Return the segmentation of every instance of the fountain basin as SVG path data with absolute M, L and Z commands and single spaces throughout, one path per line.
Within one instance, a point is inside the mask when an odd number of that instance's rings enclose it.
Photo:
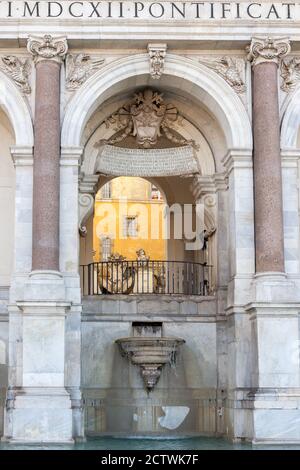
M 116 342 L 119 347 L 121 354 L 129 359 L 132 364 L 140 366 L 142 379 L 143 378 L 145 387 L 148 392 L 152 390 L 157 383 L 160 377 L 162 368 L 165 364 L 174 364 L 176 360 L 176 354 L 179 346 L 185 343 L 185 339 L 174 337 L 147 337 L 134 336 L 117 339 Z

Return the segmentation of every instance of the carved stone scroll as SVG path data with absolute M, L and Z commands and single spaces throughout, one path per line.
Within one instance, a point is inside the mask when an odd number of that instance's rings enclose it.
M 93 213 L 94 209 L 94 199 L 93 195 L 86 193 L 79 193 L 79 232 L 82 237 L 85 237 L 87 233 L 87 229 L 85 225 L 86 222 Z

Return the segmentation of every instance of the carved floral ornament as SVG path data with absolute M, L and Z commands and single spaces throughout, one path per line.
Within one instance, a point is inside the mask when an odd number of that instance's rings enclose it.
M 36 63 L 42 60 L 53 60 L 59 62 L 63 60 L 67 52 L 68 48 L 67 41 L 65 37 L 53 37 L 47 34 L 42 37 L 30 36 L 28 40 L 27 47 L 29 52 L 33 55 L 35 63 Z
M 105 122 L 107 128 L 114 126 L 121 132 L 118 135 L 107 140 L 103 140 L 97 143 L 95 147 L 99 147 L 105 144 L 111 144 L 113 145 L 122 141 L 127 137 L 131 135 L 135 137 L 137 145 L 144 148 L 150 148 L 157 143 L 158 139 L 163 135 L 174 144 L 179 145 L 190 145 L 194 143 L 174 134 L 171 129 L 172 125 L 178 120 L 178 111 L 176 107 L 170 103 L 165 103 L 162 94 L 147 88 L 146 90 L 135 94 L 133 100 L 129 102 L 108 118 Z
M 290 52 L 291 49 L 289 39 L 287 38 L 263 38 L 253 37 L 250 46 L 247 46 L 248 58 L 252 65 L 254 66 L 264 62 L 273 62 L 278 64 L 281 59 Z

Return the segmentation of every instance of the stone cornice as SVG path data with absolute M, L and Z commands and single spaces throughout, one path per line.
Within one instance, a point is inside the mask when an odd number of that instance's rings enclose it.
M 33 147 L 27 146 L 22 147 L 18 146 L 13 146 L 11 147 L 10 148 L 11 156 L 15 167 L 20 166 L 32 166 L 33 164 Z
M 235 168 L 252 168 L 253 166 L 252 155 L 252 150 L 245 150 L 233 149 L 228 151 L 228 152 L 223 159 L 222 162 L 224 165 L 228 174 Z
M 267 62 L 268 63 L 275 63 L 278 65 L 280 60 L 290 52 L 291 48 L 289 38 L 273 38 L 269 37 L 263 38 L 257 37 L 253 37 L 250 46 L 247 47 L 248 57 L 247 57 L 253 67 L 261 63 Z
M 66 37 L 53 37 L 49 34 L 47 34 L 42 37 L 38 36 L 29 36 L 27 43 L 27 47 L 28 51 L 32 54 L 35 64 L 41 61 L 54 61 L 60 63 L 63 61 L 68 50 L 68 46 L 67 42 Z
M 194 194 L 195 198 L 200 198 L 207 194 L 211 194 L 215 193 L 219 191 L 225 191 L 228 189 L 228 185 L 227 176 L 223 173 L 217 173 L 213 175 L 195 175 L 194 177 L 195 181 L 193 186 Z
M 83 147 L 62 147 L 61 150 L 60 166 L 74 166 L 79 167 L 81 159 L 83 152 Z
M 80 193 L 85 193 L 93 195 L 95 194 L 99 178 L 99 175 L 80 175 L 79 182 L 79 189 Z

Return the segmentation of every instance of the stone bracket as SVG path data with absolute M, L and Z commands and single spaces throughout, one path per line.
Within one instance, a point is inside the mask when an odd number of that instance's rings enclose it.
M 87 233 L 87 229 L 85 225 L 85 223 L 92 214 L 93 214 L 94 210 L 94 199 L 93 195 L 86 193 L 80 193 L 79 196 L 79 232 L 82 237 L 85 237 Z

